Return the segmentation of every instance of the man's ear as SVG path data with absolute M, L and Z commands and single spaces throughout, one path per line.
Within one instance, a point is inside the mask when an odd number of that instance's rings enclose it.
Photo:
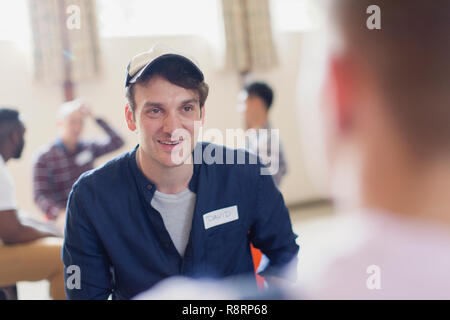
M 126 104 L 125 111 L 125 117 L 127 124 L 128 127 L 131 131 L 135 131 L 136 129 L 136 124 L 133 110 L 132 109 L 129 104 Z
M 200 118 L 202 125 L 204 125 L 205 115 L 205 106 L 204 104 L 201 108 L 201 120 Z
M 336 116 L 337 124 L 340 130 L 347 130 L 351 127 L 354 109 L 356 106 L 355 96 L 356 98 L 354 80 L 352 74 L 352 69 L 346 58 L 339 56 L 335 56 L 330 58 L 330 81 L 329 86 L 334 90 L 334 113 Z

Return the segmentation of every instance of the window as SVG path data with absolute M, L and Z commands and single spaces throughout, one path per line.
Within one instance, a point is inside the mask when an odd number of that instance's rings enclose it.
M 178 35 L 185 35 L 192 34 L 204 36 L 212 39 L 217 38 L 220 28 L 221 19 L 219 19 L 220 10 L 219 5 L 219 0 L 146 0 L 97 0 L 99 19 L 100 36 L 105 37 L 157 36 Z
M 13 41 L 20 44 L 28 44 L 31 38 L 30 22 L 28 6 L 28 2 L 25 0 L 16 0 L 12 1 L 0 0 L 0 41 L 2 40 Z
M 315 0 L 271 0 L 271 8 L 273 27 L 276 32 L 297 32 L 306 31 L 314 29 L 318 26 L 319 19 L 317 3 L 313 3 Z

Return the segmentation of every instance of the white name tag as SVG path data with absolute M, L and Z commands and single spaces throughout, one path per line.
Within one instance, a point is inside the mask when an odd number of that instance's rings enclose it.
M 82 166 L 88 163 L 93 160 L 93 155 L 91 151 L 87 150 L 86 150 L 84 151 L 83 151 L 77 155 L 74 161 L 78 166 Z
M 219 225 L 240 219 L 239 218 L 238 214 L 237 205 L 225 208 L 216 210 L 203 215 L 204 224 L 206 229 Z

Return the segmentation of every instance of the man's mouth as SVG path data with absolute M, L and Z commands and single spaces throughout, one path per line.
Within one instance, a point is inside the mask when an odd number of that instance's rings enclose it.
M 172 141 L 168 140 L 156 140 L 160 143 L 164 145 L 176 145 L 182 143 L 183 140 Z

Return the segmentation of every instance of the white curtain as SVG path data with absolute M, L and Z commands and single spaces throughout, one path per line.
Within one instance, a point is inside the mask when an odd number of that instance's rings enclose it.
M 99 57 L 99 50 L 96 9 L 94 0 L 29 0 L 31 21 L 33 33 L 35 72 L 37 80 L 46 83 L 59 84 L 68 80 L 75 82 L 93 78 L 100 70 Z
M 227 61 L 228 65 L 242 73 L 249 72 L 256 69 L 266 69 L 276 65 L 277 60 L 273 42 L 269 0 L 222 0 L 222 4 L 225 28 L 227 51 Z

